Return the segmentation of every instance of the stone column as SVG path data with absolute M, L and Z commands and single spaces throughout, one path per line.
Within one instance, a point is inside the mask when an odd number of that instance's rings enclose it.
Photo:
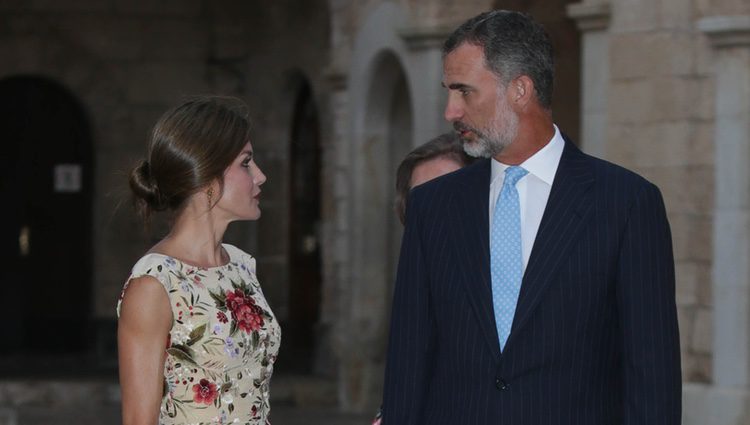
M 582 101 L 581 128 L 581 148 L 587 153 L 602 158 L 606 157 L 606 146 L 608 103 L 609 65 L 609 39 L 608 30 L 610 14 L 610 2 L 587 0 L 580 3 L 572 4 L 567 7 L 567 13 L 569 17 L 575 20 L 579 29 L 582 33 L 582 70 L 581 97 Z
M 450 131 L 450 125 L 443 119 L 443 112 L 447 98 L 445 90 L 441 87 L 442 75 L 442 45 L 454 29 L 452 27 L 410 27 L 399 30 L 399 34 L 409 50 L 410 79 L 409 83 L 414 97 L 412 102 L 416 107 L 413 114 L 414 121 L 413 138 L 412 143 L 414 147 L 424 143 L 438 135 L 444 132 Z
M 714 215 L 713 279 L 714 287 L 713 386 L 700 388 L 688 385 L 685 389 L 684 418 L 686 424 L 738 425 L 750 423 L 750 168 L 748 164 L 750 160 L 750 16 L 717 16 L 701 19 L 696 26 L 707 35 L 714 49 L 716 84 L 715 116 L 716 196 Z

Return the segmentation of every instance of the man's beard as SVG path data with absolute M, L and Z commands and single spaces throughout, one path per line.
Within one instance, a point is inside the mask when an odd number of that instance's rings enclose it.
M 501 98 L 499 102 L 497 112 L 495 116 L 489 124 L 488 128 L 481 130 L 471 127 L 459 121 L 454 122 L 454 128 L 457 132 L 470 131 L 474 134 L 475 138 L 472 140 L 462 138 L 464 151 L 469 155 L 473 157 L 482 157 L 487 158 L 499 155 L 505 147 L 511 144 L 517 135 L 518 125 L 519 120 L 517 115 L 510 107 L 507 101 Z

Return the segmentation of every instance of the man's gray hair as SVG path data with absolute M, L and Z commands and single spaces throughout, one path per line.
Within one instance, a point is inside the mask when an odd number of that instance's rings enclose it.
M 462 44 L 467 43 L 481 47 L 484 53 L 486 66 L 498 76 L 503 85 L 507 85 L 511 80 L 525 74 L 533 81 L 537 99 L 544 108 L 550 109 L 554 76 L 554 62 L 552 45 L 544 29 L 528 15 L 518 12 L 503 10 L 495 10 L 483 13 L 467 21 L 454 31 L 445 42 L 443 48 L 443 56 L 447 55 Z

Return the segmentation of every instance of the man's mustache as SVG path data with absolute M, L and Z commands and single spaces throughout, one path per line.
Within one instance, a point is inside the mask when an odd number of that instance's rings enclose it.
M 461 122 L 457 121 L 453 123 L 454 130 L 458 132 L 471 131 L 476 133 L 475 129 Z

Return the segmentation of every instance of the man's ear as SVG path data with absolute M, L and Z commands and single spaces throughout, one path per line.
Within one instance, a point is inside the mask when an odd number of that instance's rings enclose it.
M 510 82 L 511 102 L 520 108 L 524 108 L 534 97 L 534 84 L 530 77 L 525 75 L 521 75 Z

